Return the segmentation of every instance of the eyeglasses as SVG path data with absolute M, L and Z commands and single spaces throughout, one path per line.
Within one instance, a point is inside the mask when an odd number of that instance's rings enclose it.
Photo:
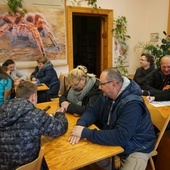
M 73 85 L 72 84 L 73 89 L 76 89 L 78 86 L 81 80 L 80 78 L 79 82 Z
M 99 84 L 100 86 L 105 85 L 114 81 L 112 79 L 111 81 L 105 82 L 102 83 L 101 81 Z

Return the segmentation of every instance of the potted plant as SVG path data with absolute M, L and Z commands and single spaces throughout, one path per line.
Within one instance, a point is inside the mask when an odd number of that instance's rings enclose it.
M 124 66 L 125 64 L 125 60 L 127 56 L 128 49 L 127 40 L 131 38 L 129 37 L 131 36 L 127 35 L 127 20 L 125 16 L 119 16 L 118 18 L 114 20 L 114 29 L 112 29 L 113 34 L 114 33 L 115 40 L 114 44 L 115 42 L 115 56 L 117 57 L 117 61 L 116 66 L 120 71 L 123 75 L 128 75 L 128 71 L 126 67 Z
M 166 55 L 170 55 L 170 35 L 167 35 L 167 34 L 164 30 L 163 33 L 165 36 L 165 37 L 161 39 L 161 43 L 160 44 L 156 44 L 151 42 L 150 41 L 145 43 L 141 42 L 140 42 L 134 47 L 134 51 L 135 51 L 140 48 L 141 50 L 142 48 L 142 53 L 149 53 L 155 56 L 155 62 L 157 69 L 160 65 L 160 60 L 162 56 Z M 159 37 L 158 38 L 159 40 Z

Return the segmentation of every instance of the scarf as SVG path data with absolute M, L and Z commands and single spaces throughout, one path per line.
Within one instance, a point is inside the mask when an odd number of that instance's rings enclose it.
M 83 89 L 79 91 L 74 90 L 72 87 L 70 89 L 67 96 L 67 100 L 72 103 L 78 105 L 82 106 L 82 101 L 84 97 L 88 94 L 93 87 L 96 81 L 96 78 L 94 77 L 87 77 L 86 79 L 86 83 Z

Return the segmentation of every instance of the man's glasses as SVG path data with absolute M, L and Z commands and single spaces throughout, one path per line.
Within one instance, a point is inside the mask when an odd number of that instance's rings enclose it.
M 99 84 L 100 86 L 105 85 L 109 83 L 113 82 L 113 80 L 106 82 L 101 83 L 103 82 L 99 82 Z

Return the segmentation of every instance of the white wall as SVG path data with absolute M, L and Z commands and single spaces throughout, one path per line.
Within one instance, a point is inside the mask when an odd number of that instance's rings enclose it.
M 166 31 L 167 29 L 168 14 L 169 0 L 98 0 L 98 5 L 102 7 L 102 8 L 106 8 L 113 9 L 114 11 L 114 18 L 118 17 L 119 16 L 126 16 L 128 23 L 127 27 L 128 29 L 128 35 L 132 36 L 131 37 L 129 41 L 129 64 L 128 71 L 129 69 L 129 74 L 134 74 L 136 69 L 139 64 L 139 57 L 140 57 L 139 53 L 134 52 L 133 47 L 139 42 L 145 42 L 150 40 L 150 33 L 159 33 L 160 37 L 163 37 L 163 31 Z
M 164 37 L 163 36 L 162 32 L 167 30 L 168 10 L 169 4 L 169 0 L 97 0 L 99 6 L 104 9 L 113 9 L 114 13 L 114 18 L 118 17 L 123 15 L 126 16 L 128 23 L 128 35 L 132 36 L 131 37 L 129 41 L 129 64 L 128 71 L 129 69 L 129 74 L 134 74 L 136 69 L 139 64 L 139 54 L 135 53 L 133 49 L 135 45 L 139 42 L 145 42 L 150 40 L 150 33 L 159 33 L 160 37 Z M 68 71 L 68 67 L 66 66 L 57 66 L 55 68 L 58 74 L 60 74 L 60 72 L 67 73 Z M 33 71 L 33 67 L 32 69 L 22 69 L 22 71 L 27 73 L 29 76 L 32 71 Z M 83 6 L 87 6 L 87 2 L 83 2 L 82 4 Z

